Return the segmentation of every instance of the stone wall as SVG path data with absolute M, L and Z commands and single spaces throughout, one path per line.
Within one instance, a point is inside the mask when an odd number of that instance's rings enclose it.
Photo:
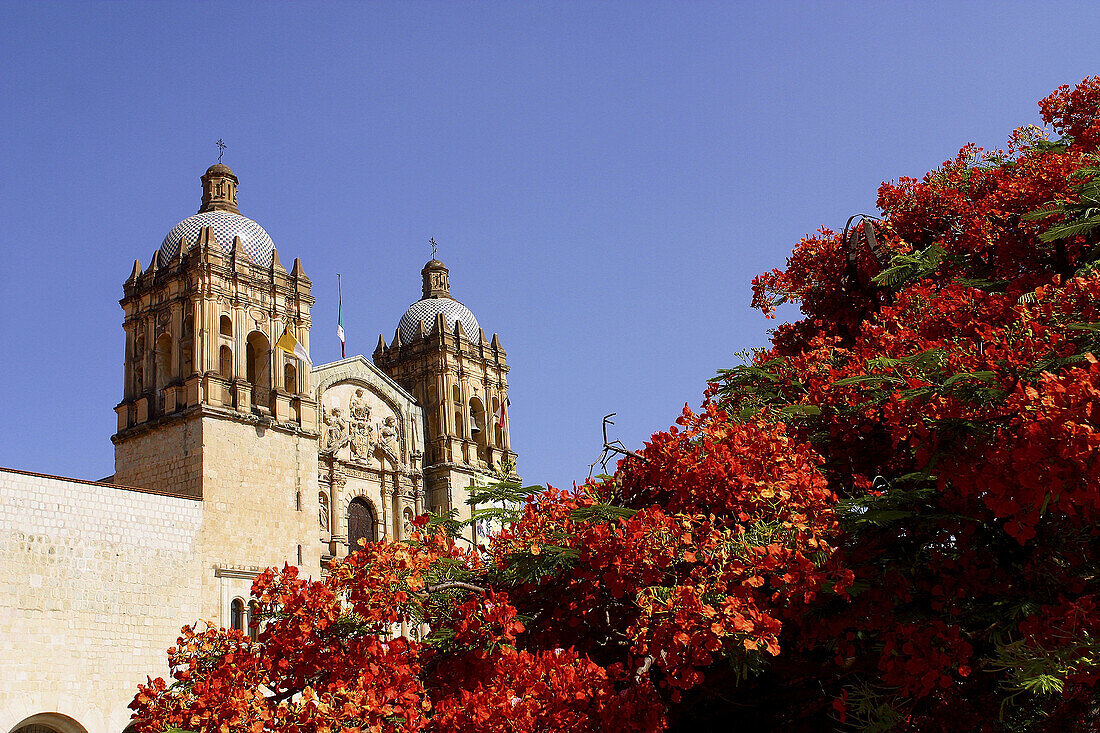
M 203 615 L 225 627 L 229 625 L 227 598 L 247 596 L 252 576 L 263 568 L 297 564 L 302 574 L 319 578 L 321 548 L 318 540 L 317 437 L 254 423 L 208 417 L 202 422 L 203 528 L 197 543 L 203 566 Z
M 121 733 L 129 721 L 128 705 L 140 681 L 167 674 L 165 650 L 176 641 L 181 625 L 200 619 L 199 596 L 203 574 L 195 547 L 202 522 L 202 503 L 187 497 L 0 469 L 0 733 L 6 733 L 28 717 L 46 712 L 70 716 L 90 733 Z
M 198 411 L 193 410 L 186 414 L 164 421 L 148 429 L 139 428 L 128 431 L 124 439 L 115 438 L 115 473 L 112 480 L 121 485 L 140 487 L 185 494 L 196 497 L 201 496 L 200 474 L 202 465 L 201 444 L 201 417 Z

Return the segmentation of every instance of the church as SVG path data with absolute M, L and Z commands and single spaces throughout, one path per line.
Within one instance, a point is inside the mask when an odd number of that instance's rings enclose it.
M 381 335 L 371 359 L 358 355 L 315 367 L 308 360 L 313 285 L 298 257 L 287 271 L 267 231 L 237 209 L 238 177 L 220 162 L 204 172 L 200 211 L 173 226 L 145 268 L 137 261 L 123 284 L 124 386 L 116 409 L 115 474 L 99 482 L 0 468 L 0 733 L 124 733 L 137 683 L 167 673 L 165 649 L 174 644 L 182 625 L 200 621 L 248 630 L 250 582 L 267 566 L 297 565 L 302 574 L 320 578 L 330 560 L 344 556 L 362 541 L 403 538 L 413 517 L 428 511 L 470 517 L 466 489 L 504 475 L 516 478 L 509 434 L 506 354 L 497 335 L 488 338 L 473 313 L 452 296 L 448 268 L 434 257 L 422 269 L 422 295 L 403 315 L 389 344 Z

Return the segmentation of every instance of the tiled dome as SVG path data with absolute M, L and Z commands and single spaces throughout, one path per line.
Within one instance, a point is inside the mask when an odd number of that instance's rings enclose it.
M 419 323 L 423 323 L 426 332 L 431 332 L 438 313 L 443 313 L 449 328 L 453 329 L 458 321 L 462 322 L 467 335 L 471 338 L 476 338 L 480 328 L 477 320 L 471 311 L 458 301 L 448 297 L 422 299 L 412 304 L 401 318 L 398 327 L 403 342 L 408 343 L 416 339 Z
M 166 236 L 160 248 L 161 257 L 169 259 L 177 256 L 181 237 L 186 237 L 189 246 L 194 244 L 202 227 L 212 227 L 214 236 L 222 251 L 229 254 L 233 251 L 234 236 L 240 236 L 246 253 L 254 263 L 266 266 L 270 264 L 275 247 L 268 233 L 256 222 L 241 215 L 225 211 L 204 211 L 191 216 L 178 223 Z

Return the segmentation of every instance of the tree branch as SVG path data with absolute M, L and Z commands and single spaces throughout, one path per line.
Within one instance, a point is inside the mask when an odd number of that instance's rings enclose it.
M 433 585 L 426 586 L 423 592 L 430 593 L 453 589 L 464 589 L 484 594 L 488 592 L 485 588 L 469 583 L 461 581 L 447 581 Z

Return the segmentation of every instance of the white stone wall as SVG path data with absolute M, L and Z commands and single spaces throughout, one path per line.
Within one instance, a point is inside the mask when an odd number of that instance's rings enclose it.
M 195 545 L 202 522 L 202 503 L 193 499 L 0 469 L 0 733 L 5 733 L 33 714 L 58 713 L 71 717 L 91 733 L 121 733 L 129 721 L 128 705 L 140 681 L 167 674 L 165 650 L 175 642 L 181 626 L 199 619 L 200 584 L 204 574 Z

